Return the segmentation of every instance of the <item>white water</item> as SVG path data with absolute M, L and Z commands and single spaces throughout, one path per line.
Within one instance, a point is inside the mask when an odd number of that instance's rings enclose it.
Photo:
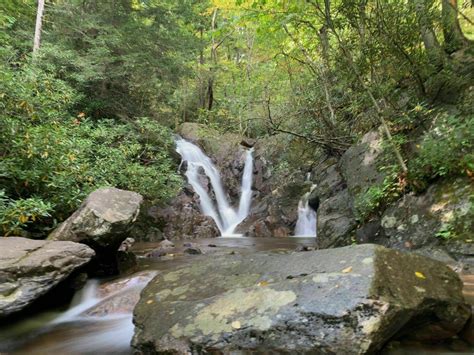
M 55 342 L 48 342 L 42 350 L 46 353 L 70 354 L 103 353 L 129 353 L 130 344 L 134 331 L 131 312 L 115 313 L 103 315 L 88 315 L 89 311 L 115 297 L 126 297 L 130 293 L 139 293 L 146 285 L 151 277 L 133 277 L 126 281 L 122 288 L 105 296 L 100 296 L 99 282 L 95 280 L 88 281 L 84 288 L 76 294 L 69 309 L 50 323 L 51 327 L 63 327 L 65 331 L 58 333 L 53 333 L 53 337 L 58 337 Z M 74 328 L 68 332 L 69 327 L 79 324 L 82 326 Z
M 227 199 L 218 170 L 214 165 L 209 157 L 206 156 L 199 147 L 183 139 L 176 140 L 177 147 L 177 151 L 181 156 L 183 161 L 187 161 L 187 169 L 186 174 L 188 181 L 200 198 L 200 205 L 203 213 L 211 217 L 216 223 L 223 237 L 237 237 L 241 235 L 234 234 L 235 229 L 247 216 L 251 205 L 253 165 L 252 149 L 246 151 L 246 156 L 244 170 L 242 178 L 241 193 L 239 205 L 237 210 L 233 208 Z M 199 178 L 199 171 L 201 167 L 207 177 L 209 177 L 216 201 L 215 207 L 212 199 L 206 189 L 202 184 Z
M 295 237 L 317 237 L 317 215 L 315 211 L 309 206 L 308 198 L 310 193 L 306 193 L 303 197 L 298 204 L 298 218 L 295 229 Z

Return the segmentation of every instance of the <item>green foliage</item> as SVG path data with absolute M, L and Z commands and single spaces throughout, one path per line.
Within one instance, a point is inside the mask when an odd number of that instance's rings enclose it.
M 356 214 L 359 221 L 364 222 L 373 214 L 392 202 L 399 198 L 404 190 L 404 186 L 400 183 L 397 166 L 391 166 L 385 170 L 388 170 L 387 174 L 382 184 L 371 186 L 366 192 L 361 194 L 356 198 L 355 203 Z
M 13 234 L 14 235 L 21 235 L 23 231 L 29 224 L 41 222 L 41 219 L 51 217 L 51 213 L 53 209 L 51 203 L 45 202 L 42 199 L 33 197 L 25 199 L 13 200 L 7 198 L 3 190 L 0 190 L 0 231 L 6 236 Z
M 409 162 L 409 180 L 413 182 L 415 187 L 423 188 L 427 182 L 438 177 L 442 177 L 450 175 L 458 176 L 468 174 L 472 175 L 474 168 L 474 116 L 458 116 L 442 113 L 438 117 L 433 126 L 424 136 L 421 142 L 417 147 L 418 150 L 415 158 Z
M 77 101 L 77 108 L 96 118 L 125 115 L 131 117 L 139 115 L 153 116 L 160 112 L 162 122 L 171 102 L 171 97 L 182 77 L 190 71 L 186 62 L 196 54 L 199 42 L 195 36 L 193 23 L 199 21 L 200 2 L 183 0 L 141 1 L 94 0 L 85 2 L 81 0 L 72 0 L 53 4 L 47 8 L 45 15 L 45 25 L 39 62 L 45 70 L 54 73 L 84 94 L 83 99 Z
M 454 232 L 453 227 L 451 224 L 447 223 L 443 223 L 441 227 L 435 235 L 435 237 L 440 239 L 446 241 L 453 239 L 455 236 Z
M 5 234 L 17 233 L 20 228 L 31 230 L 31 222 L 40 218 L 42 223 L 51 226 L 58 220 L 66 218 L 92 190 L 104 186 L 110 186 L 137 191 L 152 200 L 166 199 L 173 195 L 180 184 L 180 178 L 176 175 L 169 153 L 173 146 L 171 131 L 149 118 L 140 118 L 127 122 L 117 122 L 109 119 L 93 120 L 86 118 L 84 113 L 80 112 L 73 118 L 70 113 L 81 96 L 64 82 L 41 70 L 33 64 L 26 64 L 19 70 L 7 65 L 0 66 L 0 95 L 1 99 L 0 128 L 0 183 L 5 192 L 2 210 L 2 227 Z
M 460 240 L 470 243 L 474 242 L 472 235 L 472 231 L 474 227 L 474 194 L 470 194 L 468 203 L 460 206 L 452 212 L 452 217 L 449 221 L 443 222 L 435 236 L 443 241 Z

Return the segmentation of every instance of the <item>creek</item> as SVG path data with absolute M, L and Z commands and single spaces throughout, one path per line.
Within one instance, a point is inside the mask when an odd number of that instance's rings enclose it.
M 201 259 L 232 253 L 251 254 L 256 251 L 266 251 L 274 253 L 287 253 L 313 245 L 315 238 L 212 238 L 192 241 L 194 245 L 203 251 L 204 255 L 188 255 L 181 252 L 184 242 L 176 243 L 176 251 L 160 258 L 145 258 L 147 253 L 157 247 L 157 243 L 140 243 L 134 246 L 134 251 L 139 257 L 139 269 L 132 274 L 122 275 L 113 279 L 90 280 L 84 288 L 77 292 L 69 305 L 60 305 L 56 308 L 30 315 L 25 319 L 0 327 L 0 353 L 17 354 L 80 354 L 89 353 L 100 354 L 104 353 L 131 354 L 130 341 L 133 335 L 132 313 L 134 305 L 138 300 L 140 291 L 155 274 L 165 270 L 171 270 L 183 265 L 195 262 Z M 470 349 L 463 343 L 456 342 L 432 346 L 415 343 L 401 343 L 392 349 L 384 350 L 383 354 L 405 354 L 411 351 L 423 354 L 436 354 L 441 352 L 470 353 Z M 474 306 L 474 275 L 464 275 L 466 299 Z

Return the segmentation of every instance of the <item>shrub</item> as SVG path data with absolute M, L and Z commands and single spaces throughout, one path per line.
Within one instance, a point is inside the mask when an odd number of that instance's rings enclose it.
M 0 185 L 3 189 L 0 215 L 1 231 L 4 235 L 18 234 L 22 230 L 31 232 L 53 227 L 55 223 L 68 217 L 71 213 L 91 191 L 104 186 L 113 186 L 138 192 L 152 200 L 160 200 L 170 198 L 180 185 L 181 179 L 176 173 L 169 153 L 173 146 L 172 132 L 149 118 L 139 118 L 125 122 L 104 119 L 95 121 L 86 118 L 86 114 L 81 112 L 71 113 L 80 96 L 66 84 L 29 64 L 20 69 L 0 64 Z
M 409 180 L 413 182 L 416 187 L 423 188 L 427 182 L 436 178 L 450 175 L 457 176 L 466 174 L 471 175 L 474 173 L 474 116 L 455 116 L 445 114 L 435 122 L 434 127 L 427 132 L 423 138 L 422 142 L 417 146 L 418 150 L 416 157 L 409 162 Z

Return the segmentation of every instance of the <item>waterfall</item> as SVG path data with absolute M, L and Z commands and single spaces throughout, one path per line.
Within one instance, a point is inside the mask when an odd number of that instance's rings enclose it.
M 315 211 L 309 206 L 309 199 L 310 191 L 301 198 L 298 204 L 298 218 L 295 229 L 295 237 L 317 237 L 317 215 Z
M 194 191 L 199 195 L 201 209 L 204 214 L 210 216 L 214 220 L 220 231 L 222 236 L 241 236 L 233 234 L 236 227 L 247 217 L 250 208 L 252 191 L 253 159 L 252 153 L 253 149 L 247 150 L 241 186 L 241 195 L 238 209 L 236 211 L 229 203 L 223 187 L 219 173 L 209 157 L 205 155 L 199 147 L 183 139 L 176 140 L 177 151 L 181 156 L 183 161 L 187 161 L 187 170 L 185 174 Z M 199 176 L 200 168 L 204 171 L 205 175 L 209 178 L 215 196 L 216 206 L 214 204 L 212 199 L 200 181 Z

